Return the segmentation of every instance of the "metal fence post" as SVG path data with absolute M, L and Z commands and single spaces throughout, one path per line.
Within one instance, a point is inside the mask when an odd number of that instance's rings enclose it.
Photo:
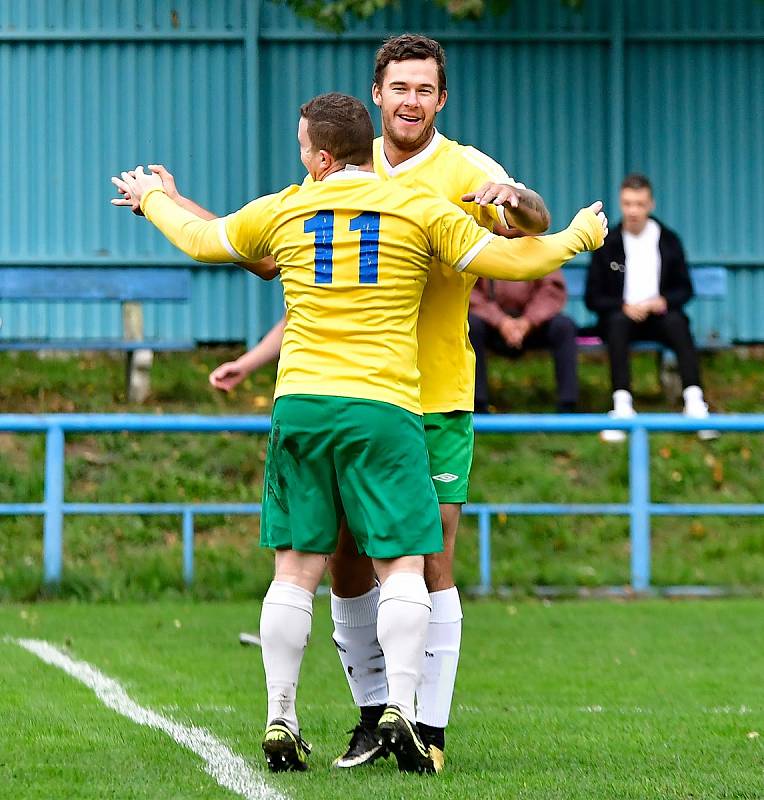
M 637 425 L 632 429 L 629 439 L 630 523 L 631 557 L 631 584 L 634 591 L 645 591 L 649 589 L 651 577 L 651 554 L 649 505 L 650 501 L 650 469 L 648 433 L 644 427 Z
M 183 533 L 183 571 L 184 583 L 188 588 L 192 584 L 194 576 L 194 528 L 193 513 L 190 509 L 186 509 L 183 513 L 182 517 Z
M 44 503 L 45 507 L 43 543 L 43 583 L 48 586 L 57 586 L 61 582 L 63 549 L 63 522 L 65 438 L 62 428 L 55 426 L 48 428 L 46 436 Z
M 490 512 L 483 509 L 479 512 L 478 519 L 479 549 L 480 581 L 480 594 L 489 594 L 492 590 L 491 561 L 491 525 Z

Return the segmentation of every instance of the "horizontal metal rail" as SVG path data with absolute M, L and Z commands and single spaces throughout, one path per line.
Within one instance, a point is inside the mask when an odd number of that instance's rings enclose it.
M 629 419 L 617 420 L 601 414 L 559 415 L 475 415 L 475 431 L 482 434 L 581 433 L 612 429 L 626 430 L 629 435 L 629 499 L 627 503 L 466 503 L 464 514 L 477 517 L 479 546 L 480 592 L 491 592 L 491 519 L 497 515 L 617 515 L 630 517 L 631 559 L 630 570 L 632 591 L 643 592 L 650 589 L 651 563 L 650 521 L 653 516 L 723 515 L 728 516 L 764 516 L 764 504 L 684 504 L 652 503 L 650 497 L 649 433 L 670 431 L 693 432 L 702 429 L 744 432 L 764 432 L 764 414 L 711 415 L 706 420 L 694 420 L 675 414 L 641 414 Z M 0 431 L 46 434 L 44 502 L 0 504 L 0 516 L 33 515 L 44 516 L 43 553 L 43 576 L 45 584 L 54 587 L 60 583 L 62 574 L 64 518 L 69 515 L 178 515 L 182 519 L 184 580 L 190 586 L 194 575 L 194 517 L 201 515 L 260 515 L 260 503 L 93 503 L 65 502 L 64 493 L 65 435 L 71 433 L 139 432 L 212 433 L 216 432 L 269 433 L 271 420 L 265 416 L 228 416 L 105 414 L 64 414 L 40 415 L 0 414 Z M 712 591 L 707 586 L 694 588 Z

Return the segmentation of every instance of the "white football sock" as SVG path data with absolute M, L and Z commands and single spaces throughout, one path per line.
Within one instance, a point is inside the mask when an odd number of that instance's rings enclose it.
M 415 691 L 420 679 L 428 623 L 431 609 L 430 600 L 423 576 L 411 573 L 396 572 L 388 577 L 381 587 L 378 614 L 378 640 L 384 653 L 387 673 L 389 704 L 398 706 L 405 717 L 413 722 L 415 718 L 414 701 Z
M 273 581 L 263 601 L 260 623 L 260 634 L 268 697 L 267 724 L 278 718 L 283 719 L 294 733 L 300 733 L 295 704 L 297 686 L 302 659 L 311 633 L 313 593 L 291 583 Z
M 377 638 L 377 616 L 380 588 L 376 586 L 367 593 L 358 597 L 344 598 L 331 594 L 331 610 L 334 627 L 333 638 L 356 706 L 387 705 L 388 696 L 384 654 Z
M 433 727 L 445 728 L 448 723 L 453 696 L 459 658 L 462 624 L 462 611 L 458 590 L 454 587 L 446 590 L 430 593 L 432 611 L 428 627 L 421 681 L 417 689 L 417 721 Z

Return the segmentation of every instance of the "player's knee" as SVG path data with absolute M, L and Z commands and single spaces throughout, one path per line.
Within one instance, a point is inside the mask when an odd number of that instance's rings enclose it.
M 424 567 L 424 578 L 429 592 L 443 591 L 454 586 L 453 571 L 453 560 L 452 553 L 445 552 L 430 554 L 425 556 Z
M 276 550 L 274 580 L 278 582 L 293 584 L 314 593 L 325 571 L 328 556 L 320 554 L 302 553 L 290 550 Z
M 456 535 L 460 518 L 461 505 L 453 503 L 443 503 L 440 507 L 444 546 L 443 552 L 425 555 L 424 568 L 425 581 L 430 592 L 442 591 L 454 587 L 453 565 Z
M 339 597 L 356 597 L 366 593 L 372 589 L 375 584 L 375 575 L 371 559 L 364 555 L 360 555 L 354 545 L 341 547 L 338 544 L 338 549 L 331 557 L 328 564 L 332 583 L 332 592 Z

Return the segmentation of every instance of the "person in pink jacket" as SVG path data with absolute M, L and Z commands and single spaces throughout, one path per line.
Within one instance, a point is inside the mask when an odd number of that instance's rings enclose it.
M 530 349 L 550 349 L 553 356 L 557 389 L 557 412 L 572 412 L 576 410 L 579 393 L 577 370 L 576 323 L 562 313 L 568 295 L 562 271 L 559 270 L 541 279 L 527 282 L 481 279 L 473 290 L 470 300 L 469 321 L 469 337 L 476 355 L 475 411 L 482 414 L 488 411 L 489 399 L 486 363 L 487 350 L 509 357 L 515 357 Z

